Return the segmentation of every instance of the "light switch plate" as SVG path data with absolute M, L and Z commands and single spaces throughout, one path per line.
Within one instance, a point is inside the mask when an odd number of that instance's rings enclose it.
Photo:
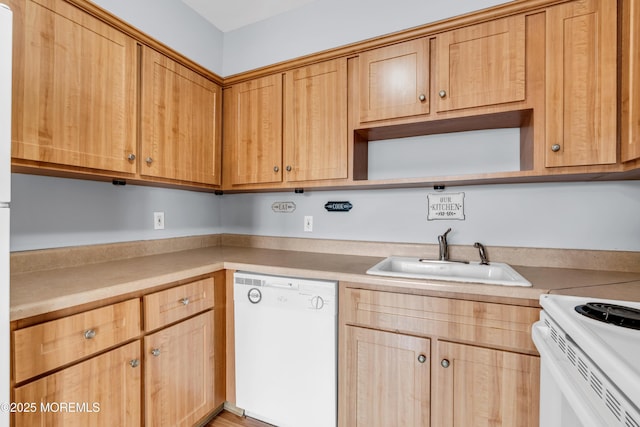
M 154 229 L 157 230 L 163 230 L 165 227 L 165 223 L 164 212 L 155 212 L 153 213 L 154 221 Z

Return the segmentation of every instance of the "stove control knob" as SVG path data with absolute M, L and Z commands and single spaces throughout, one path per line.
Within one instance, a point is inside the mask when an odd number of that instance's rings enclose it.
M 320 309 L 323 308 L 324 304 L 324 301 L 322 297 L 318 296 L 314 296 L 313 298 L 312 296 L 311 302 L 312 308 L 316 309 Z

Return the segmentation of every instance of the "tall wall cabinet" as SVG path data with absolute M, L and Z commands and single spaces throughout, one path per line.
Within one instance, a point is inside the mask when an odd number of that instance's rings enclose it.
M 345 180 L 348 176 L 347 89 L 347 59 L 340 58 L 232 85 L 225 90 L 224 99 L 224 162 L 226 189 L 262 188 L 265 184 L 274 186 L 297 187 L 309 182 Z
M 12 162 L 14 171 L 101 179 L 124 178 L 135 182 L 141 180 L 214 189 L 220 186 L 221 168 L 221 88 L 210 73 L 202 70 L 167 49 L 157 51 L 143 44 L 150 41 L 158 49 L 164 48 L 126 25 L 118 27 L 115 19 L 85 0 L 7 0 L 14 13 L 14 44 L 12 142 Z
M 137 74 L 138 70 L 136 40 L 66 2 L 58 0 L 7 0 L 14 14 L 14 28 L 12 116 L 12 158 L 22 164 L 39 165 L 45 164 L 58 169 L 87 168 L 105 173 L 110 171 L 132 174 L 136 172 L 136 136 Z

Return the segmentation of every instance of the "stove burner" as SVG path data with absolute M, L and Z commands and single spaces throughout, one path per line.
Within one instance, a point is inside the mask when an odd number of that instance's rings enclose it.
M 575 309 L 578 313 L 593 319 L 618 326 L 624 327 L 632 329 L 640 330 L 640 310 L 634 308 L 611 304 L 596 302 L 589 302 L 588 304 L 576 306 Z

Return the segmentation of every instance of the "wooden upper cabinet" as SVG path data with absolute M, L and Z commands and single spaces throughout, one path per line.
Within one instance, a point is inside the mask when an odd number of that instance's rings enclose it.
M 221 89 L 218 85 L 171 59 L 147 47 L 143 47 L 142 53 L 141 108 L 141 175 L 204 184 L 219 185 L 221 177 Z
M 6 0 L 14 13 L 13 87 L 12 116 L 12 159 L 40 162 L 48 164 L 130 173 L 136 173 L 136 163 L 127 156 L 136 154 L 136 131 L 137 65 L 136 41 L 63 0 Z
M 442 341 L 437 342 L 437 356 L 433 364 L 433 375 L 437 390 L 434 394 L 433 425 L 440 427 L 474 426 L 537 427 L 539 423 L 539 378 L 540 374 L 539 357 Z
M 347 178 L 348 168 L 347 99 L 347 62 L 346 57 L 328 61 L 287 72 L 285 76 L 284 91 L 284 131 L 285 181 L 303 181 Z
M 515 15 L 438 34 L 436 38 L 434 103 L 438 112 L 521 101 L 525 99 L 525 15 Z
M 617 149 L 616 119 L 617 111 L 617 0 L 579 0 L 547 8 L 547 24 L 546 43 L 547 47 L 546 70 L 546 140 L 545 163 L 546 167 L 591 165 L 616 163 Z
M 429 114 L 429 43 L 427 38 L 422 38 L 364 52 L 359 55 L 359 95 L 360 103 L 359 110 L 361 123 L 379 120 Z
M 141 405 L 142 382 L 141 346 L 139 340 L 131 343 L 16 388 L 14 392 L 14 401 L 26 404 L 34 403 L 37 409 L 33 411 L 19 411 L 15 413 L 14 427 L 31 427 L 36 426 L 59 427 L 110 426 L 141 426 Z M 76 406 L 67 410 L 60 406 L 69 403 Z
M 341 425 L 352 427 L 428 427 L 430 418 L 430 339 L 349 326 L 345 326 L 346 330 L 346 382 L 346 390 L 341 390 L 345 395 L 346 406 L 342 411 L 345 418 Z
M 277 74 L 238 84 L 224 90 L 224 181 L 233 185 L 256 183 L 273 183 L 282 182 L 282 74 Z
M 621 135 L 621 155 L 622 161 L 628 161 L 640 158 L 640 5 L 637 0 L 624 0 L 623 4 L 622 59 L 622 103 L 621 114 L 622 118 Z

